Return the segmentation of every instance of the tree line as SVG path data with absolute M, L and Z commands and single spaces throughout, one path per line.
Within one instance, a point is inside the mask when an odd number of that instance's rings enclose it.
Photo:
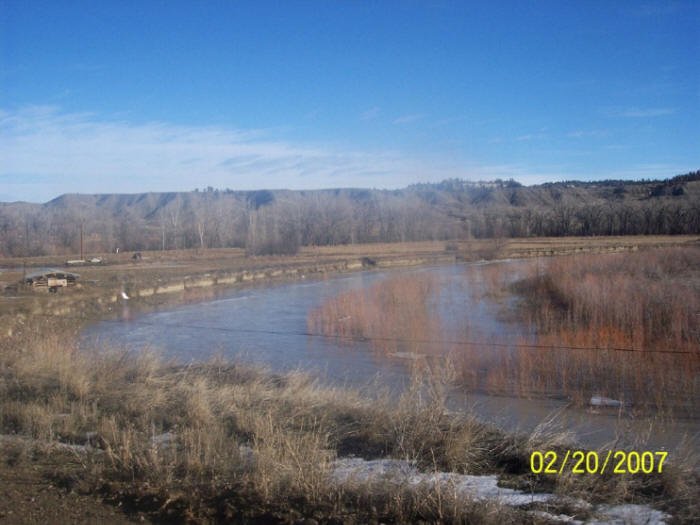
M 453 179 L 434 184 L 420 184 L 397 190 L 343 189 L 310 191 L 268 190 L 241 192 L 208 188 L 203 191 L 130 195 L 65 195 L 44 204 L 13 203 L 0 205 L 0 255 L 17 257 L 79 253 L 82 232 L 85 253 L 230 247 L 245 248 L 251 255 L 295 253 L 299 247 L 361 243 L 506 237 L 662 234 L 700 234 L 700 175 L 699 171 L 662 181 L 606 181 L 594 183 L 554 183 L 526 187 L 514 181 L 471 182 Z

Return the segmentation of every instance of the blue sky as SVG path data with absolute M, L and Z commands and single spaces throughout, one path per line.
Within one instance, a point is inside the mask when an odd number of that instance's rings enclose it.
M 66 192 L 128 192 L 186 190 L 207 186 L 235 189 L 353 187 L 394 188 L 417 182 L 457 177 L 475 180 L 512 177 L 526 184 L 565 179 L 662 178 L 700 168 L 700 2 L 545 1 L 531 2 L 366 1 L 190 2 L 165 1 L 41 2 L 0 0 L 0 200 L 44 201 Z

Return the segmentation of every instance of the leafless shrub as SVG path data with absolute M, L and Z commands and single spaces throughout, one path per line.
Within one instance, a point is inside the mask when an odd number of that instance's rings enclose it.
M 627 254 L 605 255 L 583 255 L 553 259 L 543 273 L 537 273 L 518 285 L 518 289 L 524 297 L 530 322 L 539 334 L 535 340 L 523 340 L 521 346 L 503 357 L 500 367 L 502 384 L 509 378 L 524 392 L 567 395 L 580 402 L 587 402 L 591 395 L 611 397 L 637 406 L 693 415 L 700 397 L 697 380 L 700 369 L 700 299 L 700 251 L 696 248 L 667 248 Z
M 386 354 L 405 352 L 419 354 L 427 352 L 440 354 L 440 350 L 434 342 L 427 346 L 426 341 L 439 339 L 440 331 L 439 319 L 433 311 L 433 295 L 438 292 L 437 278 L 427 275 L 403 275 L 390 278 L 364 289 L 346 292 L 328 300 L 308 315 L 308 330 L 338 337 L 341 342 L 353 343 L 353 339 L 368 339 L 372 347 Z

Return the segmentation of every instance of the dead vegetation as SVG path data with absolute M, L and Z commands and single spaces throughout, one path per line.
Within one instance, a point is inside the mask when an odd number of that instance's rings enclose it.
M 438 336 L 440 332 L 439 320 L 434 311 L 434 296 L 439 290 L 439 284 L 433 275 L 401 275 L 389 278 L 371 286 L 342 293 L 326 301 L 319 307 L 310 312 L 308 316 L 308 327 L 311 332 L 337 337 L 339 341 L 352 344 L 361 339 L 368 339 L 373 348 L 384 353 L 409 352 L 417 355 L 435 346 L 426 346 L 425 341 Z
M 502 474 L 528 490 L 556 489 L 559 481 L 528 475 L 527 458 L 531 449 L 561 445 L 561 432 L 534 434 L 530 439 L 508 435 L 467 415 L 448 415 L 445 406 L 447 372 L 437 370 L 417 372 L 410 388 L 398 399 L 380 391 L 364 393 L 321 386 L 299 372 L 278 376 L 220 361 L 185 367 L 165 363 L 148 351 L 133 353 L 118 349 L 79 349 L 61 325 L 46 325 L 38 332 L 16 327 L 13 337 L 2 339 L 0 351 L 0 433 L 29 438 L 27 449 L 40 447 L 44 454 L 68 454 L 75 459 L 63 474 L 59 463 L 52 476 L 67 488 L 80 485 L 82 492 L 98 494 L 132 512 L 140 511 L 152 519 L 182 522 L 252 522 L 287 523 L 306 519 L 336 523 L 437 521 L 447 523 L 516 523 L 536 521 L 532 514 L 488 501 L 466 502 L 454 494 L 400 485 L 339 484 L 332 481 L 333 460 L 347 454 L 367 458 L 390 457 L 413 460 L 422 470 Z M 697 490 L 695 478 L 684 474 L 672 483 L 665 475 L 660 481 L 607 479 L 613 484 L 628 483 L 621 501 L 654 501 L 663 497 L 674 510 Z M 35 453 L 21 452 L 5 459 L 14 465 L 27 463 Z M 577 482 L 569 479 L 561 490 L 572 491 Z M 605 501 L 606 491 L 596 496 Z
M 530 336 L 485 338 L 469 321 L 469 312 L 464 312 L 459 333 L 448 333 L 436 305 L 441 286 L 434 276 L 418 273 L 391 277 L 363 289 L 345 292 L 324 302 L 308 315 L 308 331 L 336 337 L 350 346 L 364 340 L 382 356 L 423 357 L 450 356 L 456 365 L 457 380 L 468 390 L 527 397 L 545 396 L 566 398 L 579 405 L 587 405 L 592 397 L 607 398 L 635 411 L 695 418 L 698 414 L 700 362 L 700 248 L 690 246 L 653 249 L 623 254 L 584 254 L 554 258 L 530 264 L 530 270 L 511 287 L 522 299 L 522 311 Z M 498 300 L 505 299 L 513 280 L 509 266 L 496 264 L 468 267 L 464 277 L 470 293 Z
M 700 248 L 687 247 L 650 250 L 627 254 L 603 255 L 586 255 L 553 259 L 514 286 L 522 297 L 527 319 L 538 335 L 533 341 L 535 348 L 521 347 L 503 358 L 500 368 L 503 382 L 512 377 L 520 390 L 567 395 L 579 402 L 587 401 L 593 394 L 617 399 L 641 409 L 649 409 L 685 416 L 696 416 L 700 393 L 697 380 L 700 370 Z

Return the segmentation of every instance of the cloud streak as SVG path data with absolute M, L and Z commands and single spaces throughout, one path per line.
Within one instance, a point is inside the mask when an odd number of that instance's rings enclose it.
M 410 114 L 408 115 L 404 115 L 397 118 L 393 121 L 394 124 L 399 125 L 403 125 L 412 123 L 424 119 L 426 115 L 424 114 Z
M 360 114 L 360 121 L 366 121 L 375 120 L 379 116 L 381 112 L 381 108 L 375 106 L 365 111 Z
M 676 112 L 675 108 L 665 108 L 629 108 L 617 110 L 612 112 L 613 116 L 628 118 L 650 118 L 670 115 Z
M 526 184 L 575 178 L 581 175 L 562 166 L 538 166 L 527 163 L 482 164 L 454 157 L 418 156 L 393 150 L 363 150 L 318 143 L 303 143 L 277 139 L 273 130 L 243 130 L 220 126 L 186 126 L 163 122 L 136 123 L 124 120 L 106 119 L 93 113 L 65 113 L 54 107 L 33 106 L 15 110 L 0 110 L 0 200 L 45 201 L 64 193 L 124 193 L 186 191 L 207 186 L 237 190 L 270 189 L 310 189 L 348 187 L 401 188 L 416 182 L 435 182 L 449 178 L 480 180 L 511 177 Z M 404 120 L 409 122 L 424 116 L 416 115 Z M 643 172 L 662 171 L 656 166 Z
M 579 139 L 590 138 L 605 137 L 609 135 L 609 130 L 574 130 L 566 133 L 566 137 L 569 138 Z
M 396 188 L 412 183 L 468 175 L 460 166 L 442 164 L 404 155 L 396 151 L 361 151 L 311 143 L 296 143 L 275 139 L 273 132 L 266 130 L 247 130 L 210 126 L 184 126 L 161 122 L 135 123 L 122 120 L 108 120 L 91 113 L 65 113 L 54 107 L 34 106 L 0 113 L 0 180 L 4 180 L 4 194 L 31 201 L 46 200 L 67 192 L 93 193 L 159 191 L 185 191 L 209 185 L 240 190 L 268 188 L 310 189 L 328 187 L 373 187 Z
M 531 134 L 527 134 L 521 135 L 515 138 L 516 143 L 517 142 L 524 142 L 544 139 L 547 138 L 547 135 L 543 133 L 533 133 Z

